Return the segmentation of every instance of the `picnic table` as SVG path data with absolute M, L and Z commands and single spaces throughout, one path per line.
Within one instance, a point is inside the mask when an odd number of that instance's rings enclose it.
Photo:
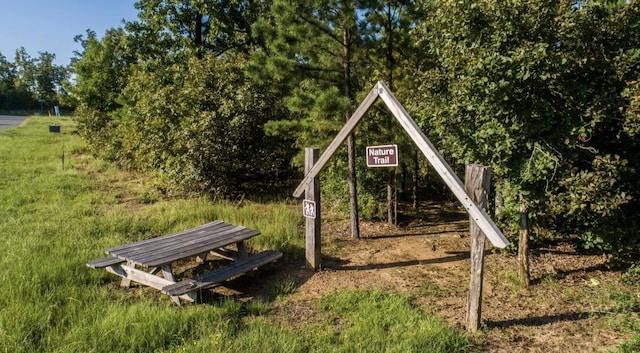
M 192 302 L 197 299 L 197 291 L 212 286 L 283 257 L 281 252 L 269 250 L 249 255 L 243 241 L 260 234 L 259 231 L 219 221 L 215 221 L 204 225 L 177 233 L 153 238 L 125 245 L 107 249 L 107 257 L 89 261 L 86 265 L 92 268 L 104 268 L 109 272 L 122 277 L 121 286 L 129 287 L 132 281 L 157 289 L 170 296 L 175 303 L 180 304 L 180 299 Z M 204 261 L 209 254 L 231 260 L 230 264 L 201 275 L 177 281 L 172 266 L 179 260 L 196 257 Z

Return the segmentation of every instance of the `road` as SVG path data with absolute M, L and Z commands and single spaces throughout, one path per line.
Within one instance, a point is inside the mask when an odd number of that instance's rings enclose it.
M 26 117 L 20 116 L 10 116 L 0 115 L 0 129 L 4 129 L 16 126 L 20 124 Z

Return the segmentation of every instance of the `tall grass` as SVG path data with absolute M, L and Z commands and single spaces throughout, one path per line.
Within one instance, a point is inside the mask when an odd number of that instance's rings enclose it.
M 86 165 L 83 143 L 74 131 L 74 123 L 68 118 L 59 119 L 62 134 L 48 133 L 49 118 L 30 118 L 23 127 L 0 131 L 0 283 L 0 352 L 139 352 L 208 351 L 212 348 L 226 352 L 258 352 L 271 351 L 294 352 L 354 351 L 355 340 L 330 338 L 321 330 L 311 333 L 304 327 L 274 325 L 264 310 L 249 310 L 240 303 L 228 299 L 220 305 L 188 305 L 177 308 L 165 297 L 155 292 L 143 290 L 120 290 L 116 277 L 106 272 L 89 269 L 85 264 L 90 259 L 103 256 L 104 249 L 132 241 L 181 230 L 217 219 L 261 230 L 262 234 L 250 242 L 254 249 L 281 249 L 290 257 L 300 256 L 303 246 L 299 208 L 284 203 L 235 205 L 222 203 L 213 204 L 203 199 L 160 201 L 134 207 L 122 199 L 122 178 L 114 176 L 118 172 L 97 163 Z M 394 332 L 404 331 L 411 343 L 403 343 L 397 335 L 390 344 L 376 343 L 390 351 L 419 351 L 421 337 L 434 322 L 405 306 L 402 314 L 411 317 L 410 325 L 398 326 L 401 322 L 389 323 Z M 369 305 L 387 306 L 387 302 L 380 303 L 377 297 L 363 297 L 357 312 L 350 313 L 352 334 L 366 334 L 370 323 L 356 320 L 356 313 L 364 314 L 370 311 Z M 465 340 L 446 329 L 436 328 L 459 340 Z M 443 344 L 447 347 L 466 347 L 465 343 Z M 429 340 L 450 339 L 431 334 Z M 381 308 L 391 317 L 395 314 L 390 309 Z

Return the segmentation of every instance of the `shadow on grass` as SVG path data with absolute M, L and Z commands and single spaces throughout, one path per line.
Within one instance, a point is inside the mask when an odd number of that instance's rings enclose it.
M 249 301 L 259 301 L 265 303 L 271 302 L 281 295 L 283 290 L 293 292 L 309 280 L 316 271 L 306 266 L 304 260 L 297 257 L 286 256 L 277 261 L 260 267 L 252 271 L 243 274 L 214 286 L 198 291 L 196 304 L 219 305 L 225 300 L 230 299 L 245 303 Z M 207 263 L 200 265 L 204 266 L 194 271 L 196 273 L 207 272 Z
M 493 328 L 500 329 L 509 328 L 515 326 L 537 327 L 560 322 L 572 322 L 584 320 L 595 317 L 598 318 L 606 315 L 606 313 L 598 312 L 570 312 L 556 315 L 552 315 L 520 318 L 497 321 L 486 320 L 485 325 L 492 330 Z
M 305 259 L 285 257 L 277 262 L 260 268 L 210 288 L 199 291 L 197 303 L 212 305 L 219 305 L 225 299 L 232 299 L 244 302 L 251 300 L 259 300 L 263 302 L 270 302 L 275 299 L 274 286 L 287 282 L 291 287 L 292 292 L 304 284 L 314 275 L 315 271 L 305 265 Z M 349 261 L 339 258 L 326 255 L 322 257 L 322 268 L 337 271 L 353 271 L 377 269 L 396 268 L 419 265 L 434 264 L 439 264 L 469 259 L 469 251 L 447 252 L 448 256 L 430 259 L 419 260 L 421 259 L 378 264 L 349 265 Z M 193 272 L 206 271 L 204 267 Z
M 556 270 L 552 275 L 544 274 L 541 277 L 530 280 L 532 285 L 536 285 L 541 284 L 544 279 L 550 276 L 555 280 L 560 280 L 565 278 L 575 273 L 582 273 L 605 272 L 610 272 L 615 271 L 605 265 L 605 264 L 593 265 L 595 266 L 584 267 L 568 270 Z
M 393 268 L 419 265 L 438 264 L 463 260 L 468 259 L 470 256 L 468 251 L 462 251 L 458 252 L 450 251 L 446 253 L 451 255 L 443 257 L 420 260 L 421 259 L 375 264 L 353 265 L 348 265 L 348 261 L 340 260 L 332 263 L 328 263 L 327 267 L 331 268 L 337 271 L 350 271 Z
M 360 240 L 390 239 L 397 238 L 409 237 L 418 236 L 427 236 L 444 235 L 459 236 L 459 233 L 468 231 L 468 227 L 458 227 L 460 228 L 434 231 L 416 232 L 412 232 L 397 234 L 379 234 L 367 235 L 360 238 Z

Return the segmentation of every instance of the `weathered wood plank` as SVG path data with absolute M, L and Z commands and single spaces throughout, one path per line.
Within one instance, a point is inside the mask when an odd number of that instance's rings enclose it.
M 222 228 L 214 229 L 186 235 L 173 235 L 170 239 L 164 238 L 155 242 L 151 241 L 144 244 L 133 247 L 126 247 L 116 250 L 109 249 L 109 253 L 116 253 L 122 256 L 128 256 L 132 254 L 137 254 L 141 252 L 156 252 L 164 249 L 190 245 L 211 239 L 216 238 L 230 234 L 234 234 L 243 232 L 252 233 L 256 233 L 257 231 L 247 229 L 243 227 L 229 225 Z
M 470 238 L 471 242 L 470 253 L 470 283 L 467 304 L 467 328 L 469 332 L 474 333 L 479 329 L 481 322 L 483 281 L 484 265 L 484 256 L 485 236 L 470 215 Z M 467 165 L 465 173 L 465 185 L 466 191 L 479 206 L 487 208 L 488 195 L 490 190 L 490 184 L 491 168 L 479 165 Z
M 139 245 L 143 245 L 150 242 L 158 242 L 168 238 L 172 238 L 177 235 L 184 235 L 202 230 L 209 229 L 213 229 L 217 226 L 223 226 L 228 224 L 218 220 L 196 227 L 192 228 L 176 233 L 156 237 L 116 247 L 111 248 L 106 251 L 115 250 L 113 251 L 123 250 L 127 248 L 133 248 Z
M 176 283 L 176 281 L 170 265 L 164 265 L 161 267 L 163 275 L 164 278 L 172 283 Z M 171 296 L 171 300 L 178 305 L 180 305 L 180 300 L 178 296 Z
M 232 236 L 226 236 L 223 238 L 214 237 L 205 241 L 203 241 L 173 248 L 167 248 L 154 252 L 145 253 L 135 257 L 131 256 L 129 258 L 135 262 L 148 266 L 157 266 L 193 256 L 194 256 L 207 250 L 227 246 L 231 244 L 239 242 L 253 236 L 253 233 L 239 233 Z
M 114 274 L 127 279 L 156 289 L 160 289 L 175 282 L 146 272 L 135 268 L 129 265 L 117 265 L 113 266 L 110 266 L 106 268 L 107 271 Z
M 200 239 L 208 234 L 213 234 L 237 227 L 233 225 L 220 222 L 206 227 L 198 227 L 190 230 L 163 236 L 156 237 L 137 242 L 124 245 L 113 248 L 107 250 L 108 253 L 116 252 L 122 256 L 126 256 L 131 253 L 136 253 L 142 250 L 147 251 L 167 246 L 171 246 L 182 241 L 194 241 Z
M 125 280 L 136 282 L 156 289 L 161 290 L 162 288 L 175 283 L 174 281 L 151 274 L 127 265 L 118 264 L 112 266 L 106 267 L 107 271 L 121 277 Z M 194 298 L 188 295 L 178 295 L 180 299 L 182 299 L 193 302 Z
M 160 266 L 175 261 L 179 259 L 198 255 L 213 249 L 226 246 L 249 238 L 259 234 L 259 231 L 243 227 L 226 224 L 217 223 L 212 227 L 198 227 L 198 232 L 182 232 L 167 236 L 155 238 L 132 244 L 114 248 L 107 250 L 111 256 L 126 259 L 136 264 L 147 266 Z
M 91 260 L 85 264 L 89 267 L 96 269 L 103 268 L 120 263 L 124 262 L 124 260 L 114 257 L 110 256 L 108 257 Z
M 161 289 L 163 293 L 174 296 L 183 294 L 220 283 L 231 278 L 247 272 L 255 268 L 276 260 L 282 257 L 282 252 L 269 250 L 248 257 L 246 261 L 235 262 L 226 267 L 220 268 L 205 274 L 173 284 L 167 285 Z
M 238 258 L 238 252 L 230 249 L 214 249 L 209 252 L 210 253 L 214 256 L 224 259 L 232 261 Z
M 320 185 L 319 176 L 317 175 L 313 179 L 311 183 L 307 184 L 305 191 L 305 199 L 310 200 L 315 202 L 315 218 L 311 218 L 307 217 L 305 223 L 305 252 L 307 265 L 314 269 L 320 269 L 321 253 L 321 208 Z M 319 148 L 305 148 L 305 173 L 309 173 L 318 160 L 319 152 Z

